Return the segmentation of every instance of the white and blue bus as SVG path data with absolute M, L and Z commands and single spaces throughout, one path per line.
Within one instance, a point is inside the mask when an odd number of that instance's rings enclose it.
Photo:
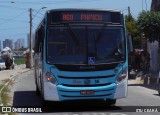
M 36 92 L 43 97 L 43 102 L 54 101 L 76 100 L 95 99 L 103 99 L 109 104 L 115 104 L 117 99 L 126 97 L 127 93 L 128 69 L 128 60 L 126 31 L 123 14 L 119 11 L 112 10 L 88 9 L 56 9 L 47 11 L 43 19 L 36 30 L 35 34 L 35 74 Z

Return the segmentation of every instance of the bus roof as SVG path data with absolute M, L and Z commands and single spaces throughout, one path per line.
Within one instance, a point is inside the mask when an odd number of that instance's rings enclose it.
M 112 12 L 116 12 L 123 13 L 119 10 L 113 9 L 88 9 L 84 8 L 86 9 L 74 8 L 63 8 L 61 9 L 53 9 L 46 11 L 48 12 L 61 11 L 105 11 Z

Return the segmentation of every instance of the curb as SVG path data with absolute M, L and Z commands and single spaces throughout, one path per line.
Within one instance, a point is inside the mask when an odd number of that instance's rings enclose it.
M 0 100 L 3 99 L 1 98 L 3 89 L 7 86 L 8 86 L 8 85 L 13 79 L 14 78 L 19 75 L 25 73 L 29 72 L 30 71 L 34 69 L 29 69 L 31 70 L 27 70 L 21 73 L 16 74 L 18 75 L 14 75 L 8 79 L 11 79 L 6 83 L 4 85 L 0 91 Z M 0 105 L 0 106 L 4 106 L 2 102 Z

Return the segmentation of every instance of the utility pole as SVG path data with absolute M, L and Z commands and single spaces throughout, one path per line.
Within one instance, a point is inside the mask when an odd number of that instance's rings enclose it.
M 29 9 L 30 23 L 30 43 L 29 50 L 30 48 L 29 53 L 29 59 L 30 57 L 29 62 L 29 68 L 31 69 L 33 66 L 33 61 L 32 48 L 32 41 L 33 43 L 32 38 L 33 40 L 32 35 L 32 19 L 33 21 L 32 12 L 32 8 Z M 36 14 L 39 13 L 40 10 L 43 9 L 47 8 L 48 7 L 43 7 L 37 12 L 36 13 L 34 16 L 38 15 Z
M 146 10 L 147 12 L 147 1 L 145 0 Z
M 128 6 L 128 16 L 132 15 L 131 14 L 130 10 L 130 6 Z
M 130 6 L 128 6 L 128 21 L 131 21 L 132 19 L 131 11 L 130 10 Z
M 143 0 L 142 1 L 142 12 L 143 10 Z
M 32 8 L 29 9 L 30 23 L 30 46 L 29 50 L 30 48 L 29 52 L 30 50 L 29 55 L 30 55 L 29 58 L 30 56 L 29 64 L 30 62 L 29 66 L 31 70 L 32 66 Z

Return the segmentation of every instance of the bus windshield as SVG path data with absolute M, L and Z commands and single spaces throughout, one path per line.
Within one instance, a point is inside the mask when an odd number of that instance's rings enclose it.
M 125 50 L 125 40 L 124 31 L 123 27 L 119 26 L 96 25 L 78 25 L 80 26 L 71 25 L 65 26 L 67 25 L 57 25 L 59 26 L 55 26 L 48 28 L 47 35 L 47 62 L 53 64 L 88 64 L 88 58 L 93 56 L 95 60 L 94 64 L 101 64 L 124 61 L 126 57 L 125 56 L 126 51 Z

